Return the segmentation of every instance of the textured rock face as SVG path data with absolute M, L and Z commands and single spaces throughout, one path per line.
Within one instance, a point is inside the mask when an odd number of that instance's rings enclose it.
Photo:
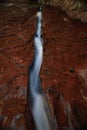
M 27 0 L 1 0 L 1 3 L 12 3 L 17 2 L 15 3 L 27 2 Z
M 43 87 L 48 98 L 50 106 L 52 113 L 56 118 L 58 126 L 58 130 L 87 130 L 87 23 L 84 24 L 79 21 L 73 21 L 67 16 L 65 12 L 56 7 L 48 6 L 43 8 L 43 25 L 44 47 L 44 60 L 42 66 L 41 75 L 40 75 L 42 79 Z M 36 15 L 36 8 L 28 8 L 22 5 L 17 7 L 15 3 L 13 6 L 3 6 L 0 10 L 0 130 L 34 130 L 34 126 L 29 109 L 29 106 L 26 110 L 27 102 L 27 81 L 28 67 L 31 63 L 32 57 L 34 53 L 33 46 L 33 37 L 35 29 Z M 73 9 L 71 12 L 75 18 L 74 12 L 78 11 L 77 15 L 81 16 L 79 10 Z M 65 8 L 65 9 L 69 14 L 71 9 Z M 63 7 L 61 3 L 61 7 Z
M 4 3 L 2 2 L 7 3 L 19 3 L 17 4 L 22 3 L 29 3 L 27 2 L 35 3 L 39 2 L 45 4 L 52 5 L 53 6 L 57 6 L 61 7 L 65 12 L 66 10 L 66 12 L 70 17 L 74 19 L 78 19 L 82 21 L 83 22 L 87 22 L 87 1 L 85 0 L 1 0 L 0 4 L 1 3 Z
M 85 5 L 86 1 L 84 0 L 49 0 L 49 3 L 53 5 L 58 5 L 64 7 L 68 7 L 72 9 L 79 8 L 83 7 Z
M 87 24 L 84 24 L 79 21 L 73 21 L 67 16 L 65 12 L 56 7 L 48 6 L 43 8 L 43 21 L 44 55 L 44 60 L 42 65 L 42 69 L 40 75 L 42 82 L 43 88 L 47 96 L 53 116 L 55 116 L 58 126 L 58 130 L 87 130 Z M 27 102 L 27 86 L 28 78 L 27 80 L 28 71 L 28 67 L 31 63 L 32 57 L 34 53 L 33 46 L 33 37 L 35 30 L 36 16 L 35 18 L 36 12 L 36 8 L 25 8 L 21 6 L 13 6 L 11 7 L 5 6 L 2 8 L 0 8 L 0 67 L 0 130 L 34 130 L 33 120 L 32 120 L 30 111 L 28 106 L 26 110 Z
M 66 11 L 68 15 L 75 19 L 75 18 L 78 19 L 79 19 L 83 22 L 87 22 L 87 1 L 85 0 L 50 0 L 48 3 L 52 5 L 61 7 L 62 9 Z

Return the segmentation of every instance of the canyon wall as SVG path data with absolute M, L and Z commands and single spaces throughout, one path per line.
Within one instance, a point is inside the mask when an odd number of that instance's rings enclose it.
M 85 23 L 87 22 L 87 1 L 85 0 L 50 0 L 46 1 L 46 3 L 54 6 L 58 6 L 62 8 L 72 19 L 78 19 Z

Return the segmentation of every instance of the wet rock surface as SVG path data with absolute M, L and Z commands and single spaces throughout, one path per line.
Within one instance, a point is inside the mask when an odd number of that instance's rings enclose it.
M 43 28 L 44 50 L 44 58 L 41 71 L 40 76 L 42 80 L 42 85 L 48 100 L 53 116 L 56 119 L 58 130 L 72 130 L 87 129 L 87 23 L 82 23 L 78 20 L 71 20 L 66 14 L 66 13 L 61 10 L 57 7 L 47 6 L 43 8 Z M 29 106 L 27 106 L 27 92 L 28 72 L 28 68 L 31 63 L 33 57 L 34 51 L 33 42 L 33 38 L 35 30 L 36 20 L 36 14 L 37 8 L 31 8 L 23 6 L 13 6 L 7 7 L 5 6 L 0 8 L 0 129 L 5 130 L 34 130 L 33 120 L 31 115 Z

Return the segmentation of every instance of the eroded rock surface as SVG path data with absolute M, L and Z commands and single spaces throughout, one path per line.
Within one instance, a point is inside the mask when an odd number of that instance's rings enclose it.
M 82 23 L 78 20 L 73 20 L 57 7 L 46 6 L 43 10 L 43 28 L 44 50 L 44 59 L 41 71 L 40 76 L 42 80 L 42 85 L 48 99 L 53 116 L 55 116 L 57 122 L 58 130 L 72 130 L 87 129 L 87 23 Z M 28 68 L 31 63 L 33 56 L 34 52 L 33 43 L 33 38 L 35 30 L 36 20 L 36 8 L 31 8 L 22 5 L 20 6 L 13 6 L 0 8 L 0 128 L 3 130 L 8 130 L 12 129 L 17 130 L 34 130 L 34 126 L 30 111 L 29 106 L 27 106 L 27 87 L 28 77 L 27 79 L 28 72 Z

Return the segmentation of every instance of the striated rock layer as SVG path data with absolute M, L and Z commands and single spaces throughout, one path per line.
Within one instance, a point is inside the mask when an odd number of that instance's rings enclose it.
M 40 71 L 40 76 L 42 80 L 42 85 L 48 99 L 51 111 L 57 123 L 57 130 L 87 130 L 87 24 L 81 22 L 77 20 L 73 20 L 66 15 L 66 13 L 61 10 L 57 7 L 45 6 L 43 10 L 43 28 L 44 50 L 44 60 L 42 66 L 41 73 Z M 31 115 L 29 106 L 27 106 L 27 93 L 28 67 L 31 63 L 34 52 L 33 43 L 33 38 L 35 30 L 36 20 L 36 8 L 30 8 L 27 6 L 13 6 L 5 6 L 0 8 L 0 130 L 34 130 L 33 120 Z
M 50 0 L 47 2 L 51 5 L 57 6 L 61 7 L 64 11 L 66 11 L 68 15 L 75 19 L 79 19 L 83 22 L 87 22 L 87 1 L 85 0 Z

